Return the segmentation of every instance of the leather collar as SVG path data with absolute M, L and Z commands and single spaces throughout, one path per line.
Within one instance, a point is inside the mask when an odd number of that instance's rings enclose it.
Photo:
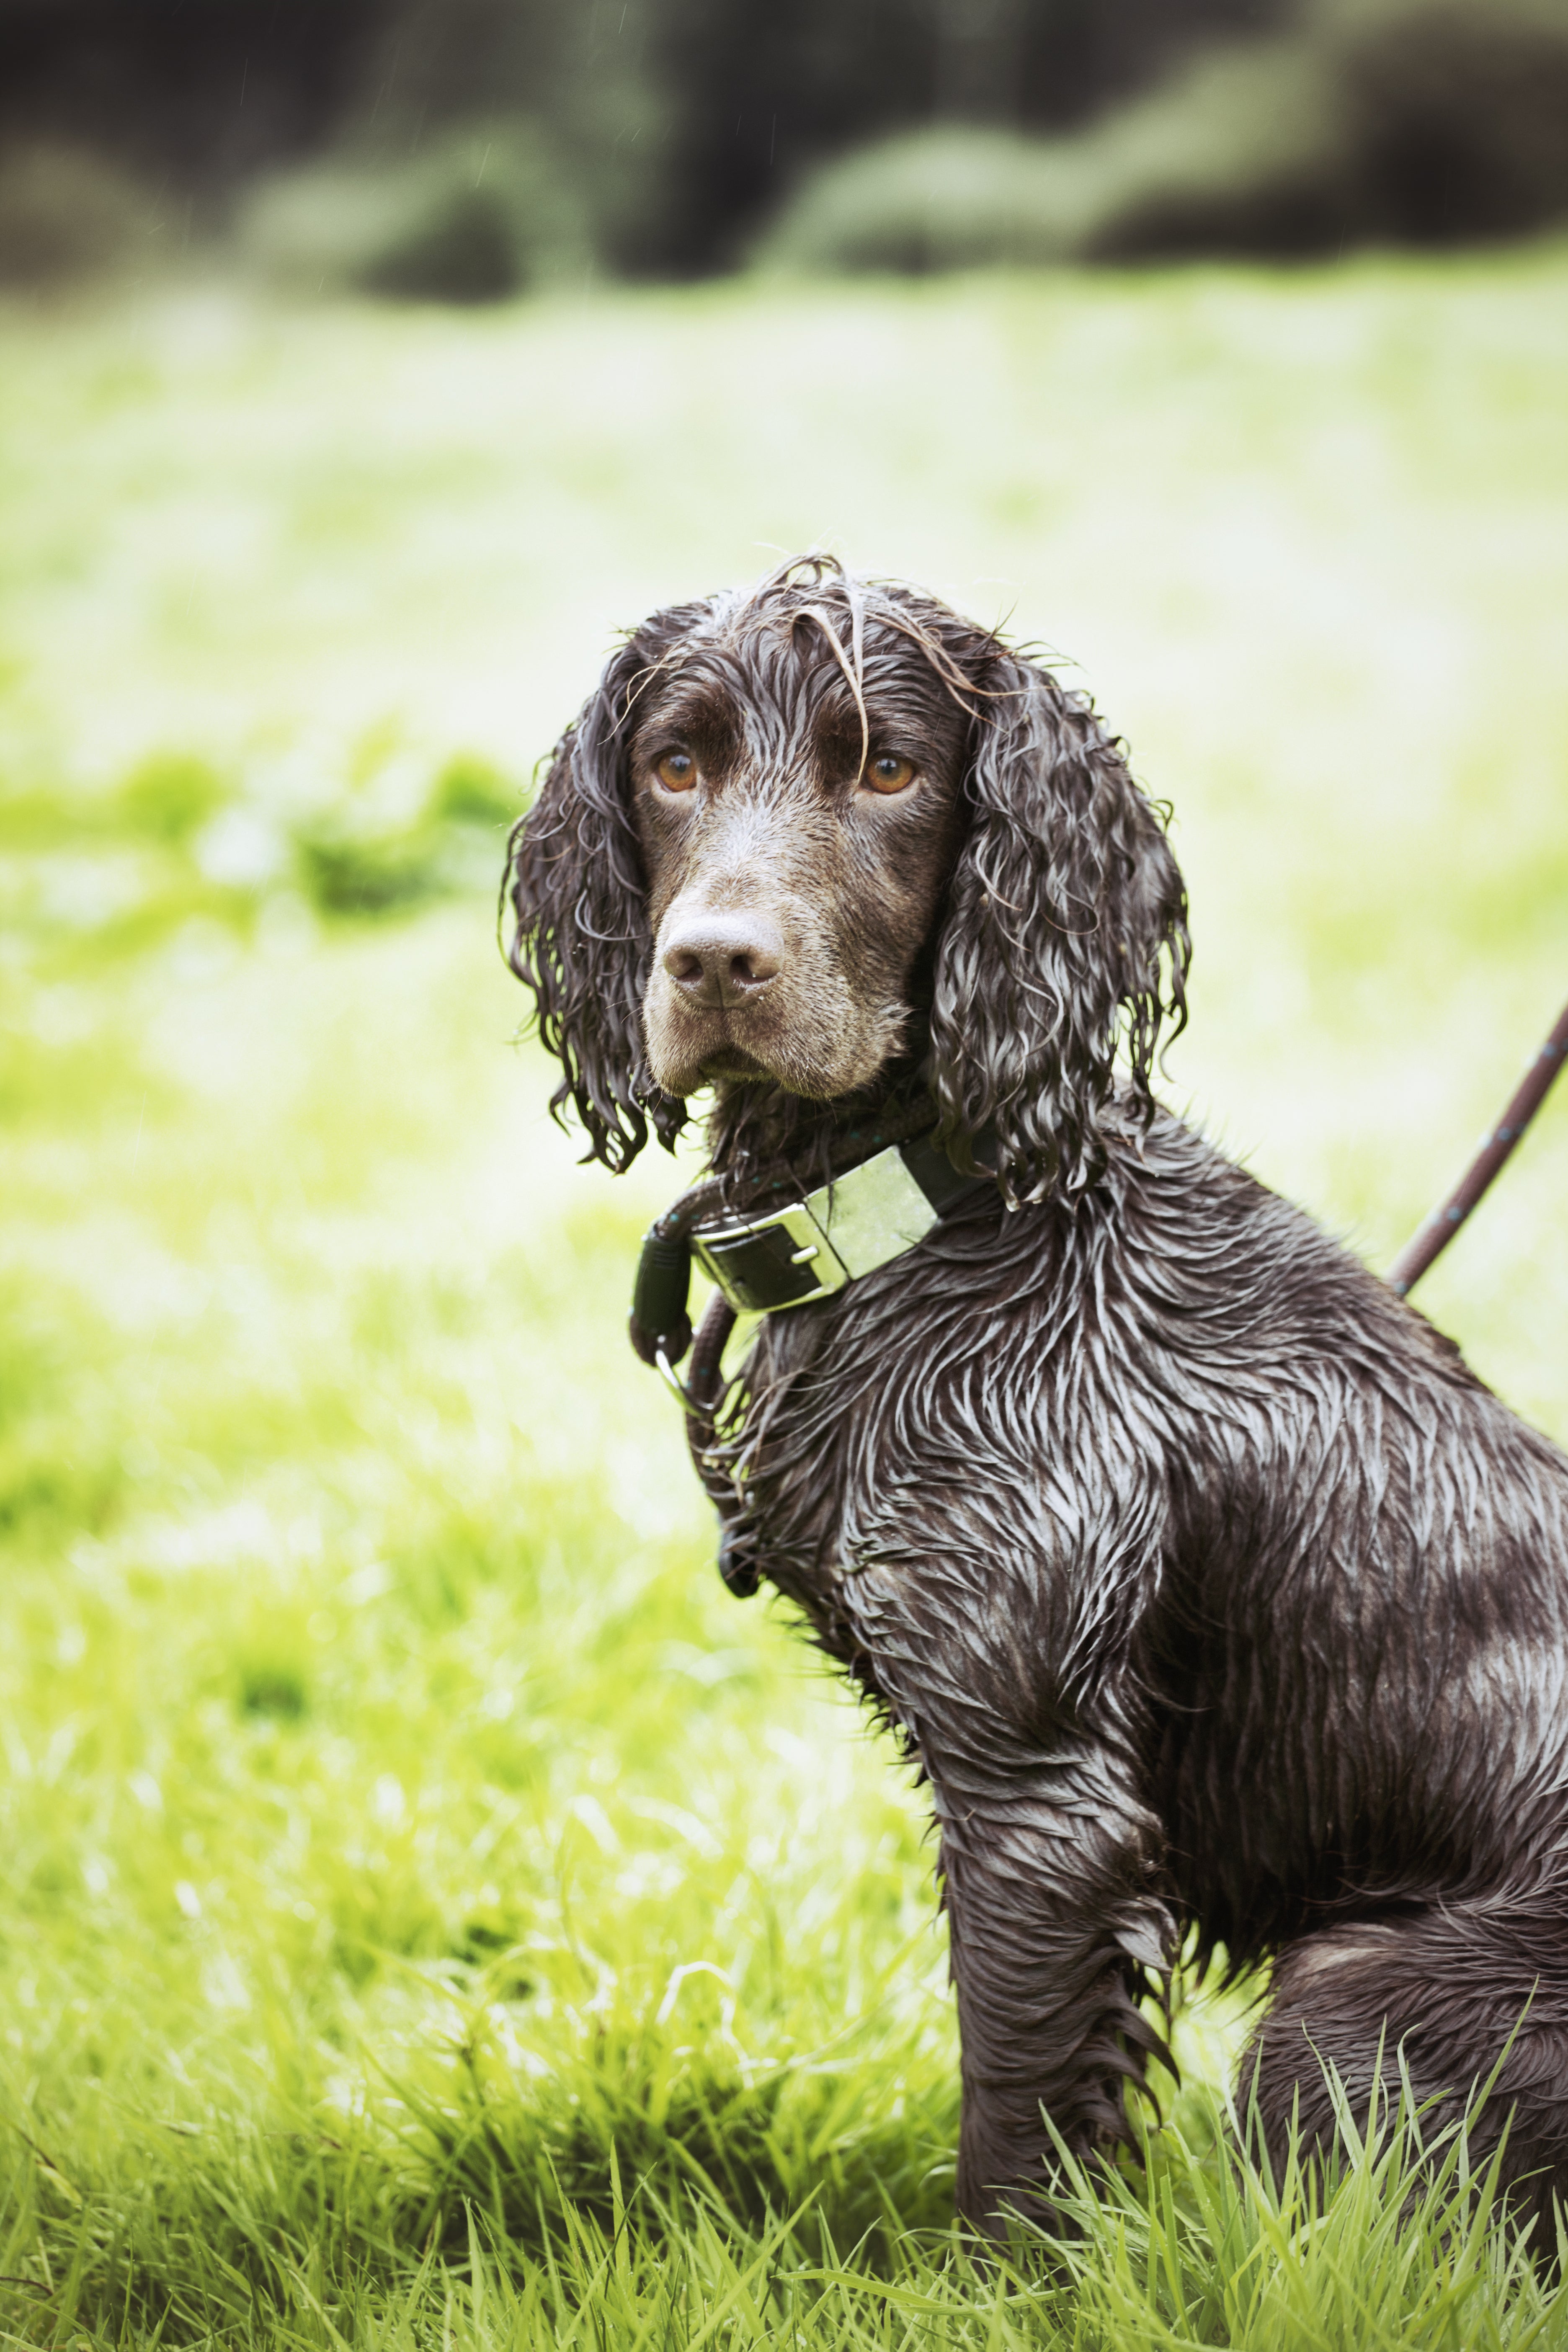
M 755 1205 L 744 1215 L 724 1209 L 722 1180 L 710 1179 L 681 1196 L 643 1238 L 628 1333 L 637 1356 L 658 1370 L 682 1407 L 694 1469 L 721 1517 L 720 1572 L 738 1598 L 755 1593 L 761 1575 L 745 1527 L 735 1475 L 717 1438 L 716 1419 L 726 1387 L 721 1360 L 738 1313 L 777 1313 L 824 1298 L 913 1248 L 962 1204 L 995 1191 L 994 1176 L 963 1177 L 933 1143 L 934 1119 L 909 1139 L 885 1144 L 811 1192 L 792 1197 L 785 1179 L 773 1183 L 772 1205 Z M 693 1255 L 718 1286 L 695 1338 L 687 1307 Z M 690 1350 L 687 1378 L 675 1370 Z M 977 1139 L 983 1149 L 994 1141 L 988 1132 Z
M 687 1307 L 692 1256 L 716 1284 L 726 1314 L 773 1314 L 824 1298 L 912 1248 L 960 1205 L 995 1189 L 992 1176 L 963 1177 L 933 1141 L 934 1118 L 928 1116 L 921 1132 L 887 1144 L 809 1192 L 796 1194 L 782 1177 L 743 1213 L 724 1206 L 722 1181 L 712 1178 L 687 1192 L 647 1230 L 641 1250 L 628 1328 L 633 1347 L 643 1361 L 658 1367 L 689 1410 L 692 1392 L 673 1373 L 693 1340 Z
M 799 1199 L 742 1216 L 697 1224 L 690 1235 L 691 1254 L 737 1313 L 773 1313 L 826 1297 L 911 1249 L 960 1204 L 993 1188 L 994 1179 L 961 1175 L 927 1135 L 886 1148 Z

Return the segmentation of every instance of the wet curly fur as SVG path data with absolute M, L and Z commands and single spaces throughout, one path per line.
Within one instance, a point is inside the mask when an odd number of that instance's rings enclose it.
M 1161 821 L 1084 696 L 927 595 L 855 581 L 813 558 L 750 590 L 658 614 L 612 657 L 511 845 L 511 952 L 595 1155 L 614 1169 L 680 1129 L 692 1085 L 711 1085 L 710 1160 L 739 1199 L 768 1171 L 814 1183 L 870 1114 L 930 1096 L 955 1162 L 994 1169 L 998 1185 L 878 1273 L 762 1327 L 729 1435 L 742 1547 L 901 1728 L 931 1783 L 963 2041 L 959 2208 L 984 2227 L 1047 2196 L 1051 2126 L 1078 2151 L 1116 2143 L 1158 2041 L 1146 2007 L 1186 1938 L 1237 1970 L 1273 1958 L 1273 1996 L 1242 2067 L 1278 2157 L 1296 2103 L 1309 2142 L 1333 2137 L 1322 2059 L 1363 2102 L 1401 2043 L 1418 2094 L 1464 2095 L 1508 2053 L 1474 2139 L 1487 2150 L 1512 2114 L 1502 2172 L 1524 2216 L 1568 2190 L 1568 1460 L 1483 1388 L 1452 1346 L 1335 1242 L 1152 1102 L 1148 1080 L 1163 1023 L 1183 1017 L 1186 900 Z

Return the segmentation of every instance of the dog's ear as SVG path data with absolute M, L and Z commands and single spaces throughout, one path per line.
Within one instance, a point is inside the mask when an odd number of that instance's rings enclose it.
M 684 631 L 652 623 L 640 631 L 609 661 L 597 688 L 557 746 L 545 782 L 510 837 L 501 896 L 503 927 L 510 908 L 513 925 L 505 944 L 508 964 L 534 993 L 537 1033 L 561 1063 L 564 1076 L 550 1104 L 557 1119 L 570 1101 L 589 1138 L 590 1155 L 617 1172 L 627 1168 L 647 1141 L 650 1124 L 668 1149 L 685 1122 L 685 1105 L 659 1090 L 647 1068 L 641 1015 L 652 946 L 641 849 L 628 808 L 627 741 L 637 692 Z
M 1104 1167 L 1100 1117 L 1113 1089 L 1116 1050 L 1124 1038 L 1135 1099 L 1150 1113 L 1149 1076 L 1163 1019 L 1184 1022 L 1184 977 L 1190 951 L 1184 888 L 1157 812 L 1131 780 L 1121 748 L 1096 719 L 1089 702 L 1018 656 L 998 653 L 979 667 L 968 790 L 970 827 L 956 865 L 934 970 L 931 1084 L 952 1152 L 960 1164 L 994 1164 L 1009 1202 L 1079 1194 Z

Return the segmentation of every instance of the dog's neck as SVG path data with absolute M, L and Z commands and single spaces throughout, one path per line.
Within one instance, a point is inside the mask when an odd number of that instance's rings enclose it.
M 919 1063 L 911 1058 L 887 1066 L 870 1087 L 826 1102 L 793 1096 L 778 1086 L 721 1081 L 707 1124 L 708 1163 L 738 1205 L 763 1179 L 786 1170 L 805 1192 L 812 1190 L 887 1142 L 905 1139 L 934 1117 Z

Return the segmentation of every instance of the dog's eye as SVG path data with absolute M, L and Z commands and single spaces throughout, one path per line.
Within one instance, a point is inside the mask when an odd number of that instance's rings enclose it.
M 698 767 L 693 756 L 684 751 L 672 751 L 665 754 L 658 762 L 656 772 L 661 782 L 670 791 L 679 793 L 690 790 L 698 781 Z
M 865 780 L 876 792 L 890 793 L 902 790 L 912 779 L 914 772 L 913 763 L 909 760 L 890 755 L 885 755 L 869 763 L 865 772 Z

